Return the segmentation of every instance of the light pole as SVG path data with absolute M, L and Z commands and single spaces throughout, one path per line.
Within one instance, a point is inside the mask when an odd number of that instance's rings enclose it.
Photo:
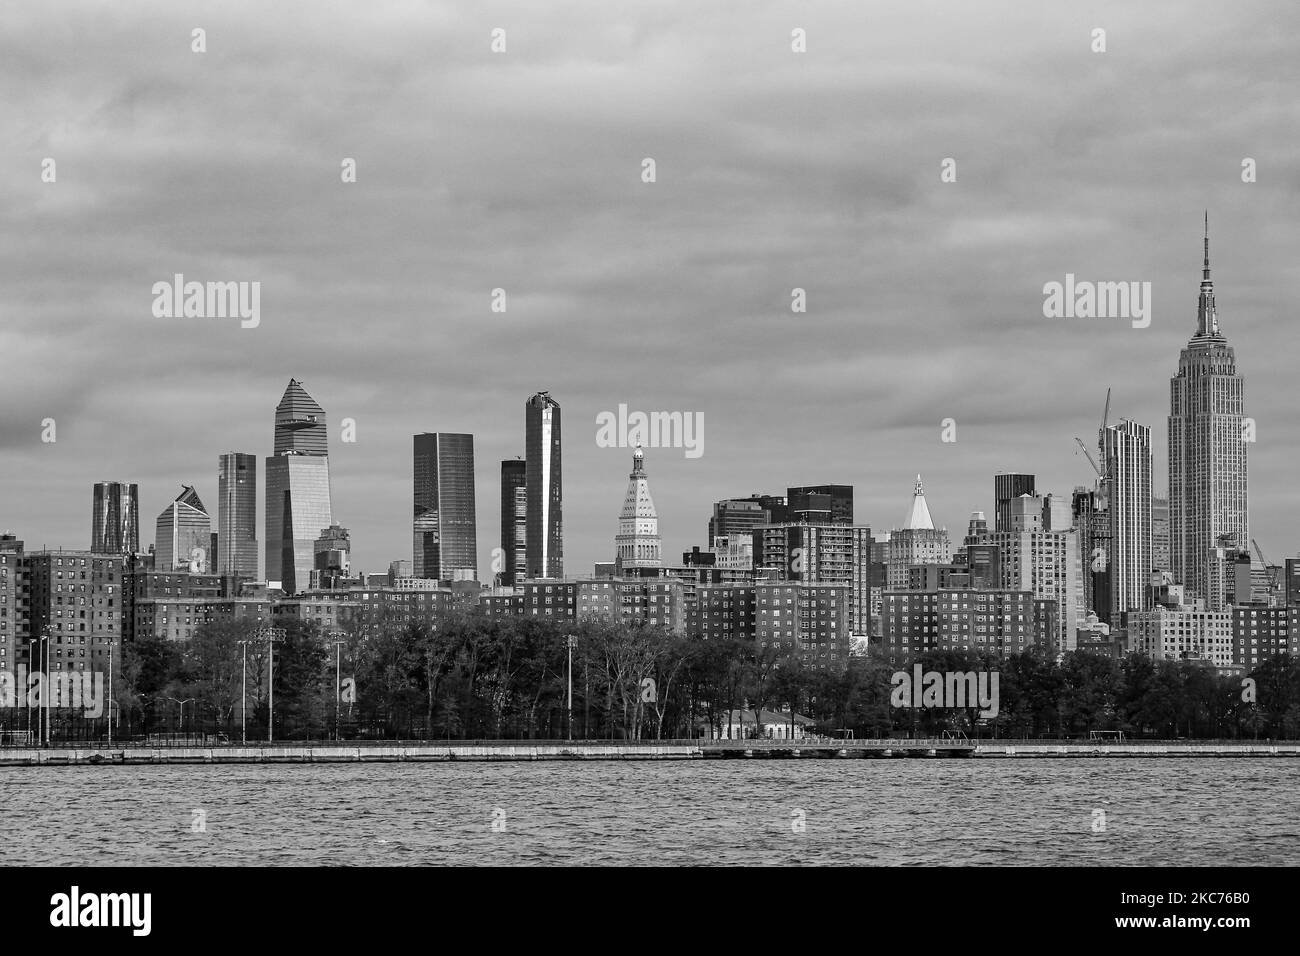
M 50 717 L 48 700 L 50 687 L 49 668 L 50 632 L 53 628 L 49 625 L 45 625 L 42 629 L 44 633 L 41 638 L 43 655 L 42 674 L 42 687 L 41 702 L 42 746 L 48 748 L 50 735 Z
M 168 697 L 164 699 L 179 703 L 180 716 L 178 732 L 183 732 L 183 724 L 184 710 L 183 710 L 185 703 L 190 703 L 195 701 L 195 698 L 187 698 L 182 700 L 172 697 Z
M 259 635 L 265 634 L 268 645 L 268 743 L 273 743 L 273 716 L 274 694 L 274 643 L 284 639 L 285 633 L 284 628 L 270 627 L 259 627 L 258 631 Z
M 113 648 L 112 639 L 100 637 L 99 642 L 107 642 L 108 658 L 108 690 L 105 702 L 106 707 L 110 708 L 107 713 L 108 745 L 112 746 L 113 722 L 113 711 L 115 707 L 113 695 Z
M 253 641 L 249 640 L 240 640 L 236 643 L 241 644 L 242 667 L 241 692 L 241 743 L 245 746 L 247 742 L 246 727 L 246 705 L 247 647 Z
M 572 655 L 578 639 L 573 635 L 566 635 L 566 645 L 568 654 L 567 681 L 567 730 L 568 740 L 572 742 L 572 725 L 573 721 L 572 706 Z
M 346 642 L 342 640 L 334 640 L 332 643 L 336 650 L 336 709 L 335 736 L 336 742 L 339 738 L 341 711 L 341 648 Z M 331 632 L 331 636 L 338 637 L 337 632 Z

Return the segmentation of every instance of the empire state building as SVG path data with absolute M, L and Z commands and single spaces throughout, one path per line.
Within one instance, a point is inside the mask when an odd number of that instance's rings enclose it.
M 1205 599 L 1211 609 L 1221 606 L 1223 596 L 1213 584 L 1215 548 L 1225 545 L 1241 551 L 1249 546 L 1246 442 L 1243 435 L 1244 383 L 1236 368 L 1235 355 L 1219 325 L 1210 270 L 1207 216 L 1196 332 L 1181 353 L 1177 374 L 1171 380 L 1168 442 L 1170 553 L 1173 575 L 1194 594 Z

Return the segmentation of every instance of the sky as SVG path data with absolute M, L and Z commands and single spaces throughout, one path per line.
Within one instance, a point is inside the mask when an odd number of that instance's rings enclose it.
M 88 548 L 95 480 L 139 483 L 142 544 L 152 543 L 154 518 L 189 483 L 216 514 L 217 455 L 231 450 L 270 455 L 274 406 L 294 376 L 328 414 L 334 519 L 352 531 L 354 568 L 374 573 L 411 556 L 411 435 L 425 430 L 474 433 L 480 574 L 499 540 L 499 460 L 524 454 L 524 400 L 544 388 L 562 405 L 566 574 L 611 560 L 632 449 L 598 447 L 596 417 L 619 407 L 703 416 L 703 453 L 649 447 L 645 461 L 668 557 L 704 544 L 712 501 L 806 484 L 852 483 L 858 522 L 885 531 L 904 522 L 920 472 L 933 518 L 960 539 L 971 511 L 990 512 L 996 471 L 1034 472 L 1040 490 L 1066 493 L 1094 477 L 1074 438 L 1094 447 L 1108 386 L 1112 414 L 1153 426 L 1155 489 L 1165 490 L 1169 380 L 1195 324 L 1205 210 L 1220 323 L 1236 353 L 1258 439 L 1250 448 L 1251 531 L 1271 560 L 1300 553 L 1293 304 L 1300 284 L 1300 60 L 1294 49 L 1300 6 L 1274 3 L 721 2 L 373 3 L 6 3 L 0 15 L 0 525 L 35 547 Z M 179 272 L 188 280 L 260 282 L 260 320 L 153 316 L 153 285 Z M 1044 284 L 1078 280 L 1151 282 L 1151 326 L 1117 318 L 1045 318 Z M 792 289 L 805 289 L 807 312 L 791 312 Z M 354 419 L 356 442 L 341 442 L 341 419 Z M 505 289 L 506 312 L 492 311 L 492 289 Z M 793 30 L 806 31 L 806 53 L 792 51 Z M 356 160 L 356 182 L 343 182 L 343 160 Z M 1242 182 L 1244 159 L 1255 160 L 1256 182 Z M 655 160 L 655 182 L 643 182 L 643 159 Z

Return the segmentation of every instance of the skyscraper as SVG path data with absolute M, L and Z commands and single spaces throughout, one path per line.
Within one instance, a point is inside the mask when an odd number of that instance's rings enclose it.
M 925 497 L 921 477 L 918 473 L 914 488 L 914 496 L 909 516 L 903 528 L 893 530 L 889 537 L 888 586 L 891 590 L 907 588 L 909 566 L 919 564 L 939 564 L 948 562 L 952 559 L 951 545 L 946 529 L 935 529 Z
M 201 500 L 192 486 L 182 486 L 182 493 L 159 515 L 156 526 L 155 551 L 155 571 L 185 570 L 200 573 L 208 573 L 210 557 L 211 520 Z
M 477 555 L 473 436 L 469 434 L 443 433 L 423 433 L 414 436 L 414 484 L 413 571 L 416 578 L 453 579 L 459 573 L 477 579 Z
M 218 493 L 218 545 L 216 573 L 253 580 L 258 579 L 258 562 L 256 529 L 257 479 L 256 457 L 251 454 L 231 452 L 219 456 Z
M 656 509 L 649 490 L 648 477 L 644 470 L 644 450 L 638 445 L 633 456 L 633 468 L 618 521 L 618 530 L 615 538 L 616 568 L 620 572 L 626 568 L 647 567 L 662 567 L 661 543 Z
M 513 586 L 517 578 L 524 577 L 526 564 L 527 506 L 526 462 L 518 458 L 501 461 L 501 536 L 500 547 L 502 556 L 499 583 L 503 586 Z
M 322 530 L 334 524 L 330 493 L 327 443 L 327 421 L 323 410 L 295 379 L 291 379 L 276 409 L 274 427 L 274 454 L 266 460 L 266 578 L 269 583 L 277 582 L 288 594 L 306 588 L 314 565 L 314 544 Z
M 1152 567 L 1151 483 L 1152 455 L 1150 427 L 1129 421 L 1106 427 L 1103 433 L 1103 453 L 1109 493 L 1110 545 L 1108 557 L 1110 576 L 1110 612 L 1108 622 L 1114 626 L 1122 625 L 1124 612 L 1150 609 L 1149 584 Z
M 135 483 L 129 483 L 105 481 L 96 483 L 93 490 L 91 551 L 95 553 L 121 554 L 139 552 L 138 487 Z
M 1207 214 L 1196 332 L 1181 353 L 1177 373 L 1171 380 L 1168 444 L 1170 553 L 1172 574 L 1193 594 L 1206 599 L 1212 608 L 1218 603 L 1211 587 L 1211 557 L 1228 535 L 1239 550 L 1249 546 L 1247 452 L 1243 434 L 1244 380 L 1237 372 L 1234 354 L 1219 326 L 1209 262 L 1208 218 Z
M 527 576 L 531 578 L 546 577 L 559 578 L 563 576 L 563 542 L 561 452 L 561 408 L 548 393 L 542 390 L 526 401 L 526 473 L 527 505 L 526 562 Z
M 1020 474 L 1009 473 L 995 475 L 995 498 L 994 531 L 1010 531 L 1011 502 L 1025 494 L 1035 495 L 1035 476 L 1031 474 Z

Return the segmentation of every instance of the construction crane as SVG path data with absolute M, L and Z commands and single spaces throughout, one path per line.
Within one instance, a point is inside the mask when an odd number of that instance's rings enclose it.
M 1280 568 L 1278 566 L 1270 564 L 1255 539 L 1251 537 L 1251 544 L 1266 573 L 1268 594 L 1271 596 L 1275 595 L 1277 591 L 1277 580 Z
M 1101 460 L 1105 461 L 1105 434 L 1108 423 L 1111 394 L 1111 389 L 1108 387 L 1101 426 L 1098 433 L 1098 456 Z M 1090 453 L 1086 445 L 1080 438 L 1076 437 L 1075 440 L 1085 455 L 1097 476 L 1099 485 L 1108 479 L 1106 472 L 1099 466 Z

